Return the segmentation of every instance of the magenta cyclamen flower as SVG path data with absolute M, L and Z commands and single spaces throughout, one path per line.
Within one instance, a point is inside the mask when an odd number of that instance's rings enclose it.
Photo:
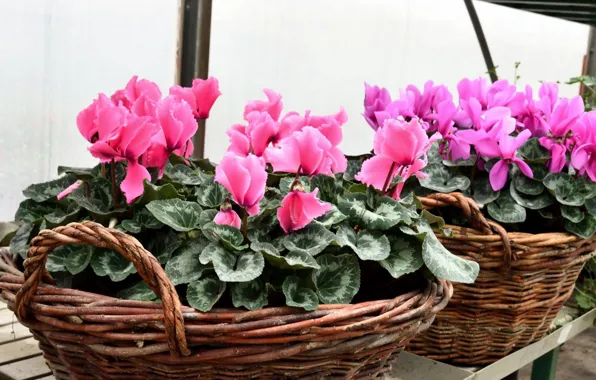
M 161 92 L 158 86 L 154 82 L 144 79 L 138 80 L 138 76 L 133 76 L 124 88 L 115 92 L 111 97 L 112 102 L 116 105 L 121 105 L 131 111 L 134 109 L 143 114 L 138 114 L 133 112 L 139 116 L 151 116 L 153 115 L 144 114 L 146 112 L 146 107 L 151 108 L 146 104 L 157 103 L 161 98 Z
M 576 137 L 576 146 L 571 155 L 571 165 L 581 174 L 587 174 L 590 179 L 594 182 L 596 182 L 596 111 L 591 111 L 584 114 L 582 121 L 583 126 Z
M 93 101 L 91 105 L 82 110 L 77 116 L 76 123 L 80 133 L 86 140 L 92 143 L 96 142 L 99 138 L 101 128 L 101 133 L 104 138 L 108 137 L 118 125 L 111 123 L 108 118 L 109 114 L 103 111 L 116 107 L 105 94 L 99 94 L 98 98 Z
M 364 114 L 363 115 L 368 124 L 376 131 L 381 125 L 377 120 L 376 113 L 381 111 L 385 111 L 389 103 L 391 103 L 391 97 L 387 89 L 369 85 L 365 82 Z
M 318 190 L 316 187 L 310 194 L 297 189 L 289 192 L 282 201 L 282 205 L 277 211 L 277 216 L 281 226 L 286 233 L 289 233 L 303 228 L 311 222 L 315 218 L 322 216 L 332 208 L 329 203 L 322 202 L 317 198 Z
M 216 168 L 215 181 L 223 185 L 230 193 L 234 201 L 239 205 L 244 207 L 249 215 L 255 215 L 260 212 L 259 203 L 262 199 L 264 195 L 266 185 L 267 175 L 265 168 L 265 163 L 263 159 L 251 154 L 245 157 L 237 156 L 232 153 L 227 153 Z
M 219 90 L 219 84 L 216 78 L 211 77 L 205 80 L 197 78 L 193 80 L 191 88 L 183 87 L 177 85 L 170 87 L 170 95 L 183 100 L 191 107 L 191 108 L 196 119 L 207 119 L 209 116 L 211 108 L 217 99 L 221 94 Z
M 234 227 L 240 229 L 241 225 L 241 220 L 238 214 L 230 208 L 225 210 L 220 210 L 216 215 L 214 219 L 214 223 L 220 225 L 226 225 Z

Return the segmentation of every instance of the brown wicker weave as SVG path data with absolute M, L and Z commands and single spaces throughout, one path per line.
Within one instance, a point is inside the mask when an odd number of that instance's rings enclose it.
M 545 233 L 536 235 L 525 233 L 507 233 L 499 224 L 485 219 L 475 202 L 459 193 L 435 194 L 420 199 L 424 206 L 429 209 L 448 206 L 457 206 L 475 228 L 448 225 L 452 230 L 452 236 L 438 235 L 444 246 L 458 256 L 479 262 L 481 270 L 475 284 L 454 284 L 454 296 L 445 309 L 439 313 L 431 328 L 411 341 L 408 350 L 434 359 L 470 365 L 491 363 L 543 337 L 547 332 L 553 320 L 573 291 L 575 282 L 585 262 L 595 255 L 596 243 L 567 233 Z
M 96 223 L 84 222 L 42 231 L 32 242 L 25 265 L 24 275 L 0 261 L 5 273 L 0 279 L 2 295 L 22 323 L 31 329 L 57 379 L 227 379 L 250 378 L 268 379 L 291 378 L 372 378 L 386 372 L 392 359 L 414 335 L 428 328 L 437 312 L 445 307 L 452 295 L 452 285 L 442 280 L 429 281 L 426 289 L 409 292 L 392 299 L 345 305 L 321 305 L 316 311 L 306 312 L 300 309 L 285 307 L 268 308 L 256 311 L 233 309 L 215 309 L 208 313 L 201 313 L 180 304 L 176 291 L 156 259 L 133 238 L 117 230 L 105 228 Z M 114 249 L 135 265 L 140 275 L 161 298 L 162 304 L 118 299 L 76 290 L 58 288 L 47 284 L 52 280 L 44 267 L 47 256 L 54 248 L 68 244 L 86 244 Z

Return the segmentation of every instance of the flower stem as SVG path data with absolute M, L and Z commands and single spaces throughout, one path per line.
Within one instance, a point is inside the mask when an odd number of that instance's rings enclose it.
M 111 174 L 112 192 L 113 199 L 114 203 L 114 209 L 118 208 L 119 204 L 119 195 L 116 182 L 116 164 L 114 159 L 112 159 L 110 167 Z
M 101 163 L 101 176 L 104 178 L 106 178 L 106 167 L 105 163 Z
M 384 194 L 387 190 L 388 185 L 389 185 L 392 178 L 392 174 L 395 168 L 396 163 L 394 162 L 392 162 L 390 169 L 388 173 L 385 181 L 383 187 L 382 191 Z
M 247 209 L 242 209 L 242 233 L 245 239 L 247 239 L 248 229 L 248 214 L 246 210 Z

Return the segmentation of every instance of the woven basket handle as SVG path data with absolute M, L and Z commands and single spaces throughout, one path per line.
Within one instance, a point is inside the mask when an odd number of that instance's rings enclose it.
M 134 264 L 140 276 L 161 299 L 164 313 L 164 324 L 171 354 L 175 356 L 189 354 L 186 341 L 181 304 L 174 286 L 167 277 L 163 269 L 156 258 L 142 246 L 138 240 L 120 231 L 89 221 L 81 223 L 73 223 L 50 230 L 43 230 L 32 240 L 27 259 L 24 263 L 24 283 L 16 295 L 16 313 L 19 318 L 26 319 L 29 305 L 41 280 L 49 275 L 45 267 L 48 254 L 60 246 L 73 244 L 84 245 L 90 245 L 101 248 L 107 248 L 119 252 L 125 259 Z
M 431 209 L 441 207 L 453 206 L 461 209 L 462 213 L 474 228 L 488 235 L 497 234 L 501 236 L 505 253 L 505 267 L 510 269 L 512 257 L 511 243 L 508 237 L 506 230 L 496 222 L 487 220 L 474 200 L 463 195 L 462 193 L 456 192 L 452 193 L 435 193 L 419 198 L 422 204 L 425 209 Z

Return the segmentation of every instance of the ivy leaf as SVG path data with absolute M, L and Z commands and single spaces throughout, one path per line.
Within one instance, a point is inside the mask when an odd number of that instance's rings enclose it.
M 500 195 L 500 191 L 495 191 L 493 190 L 488 177 L 480 177 L 475 179 L 472 185 L 472 189 L 473 193 L 472 197 L 477 204 L 481 207 L 490 203 L 498 199 Z
M 195 194 L 197 197 L 197 201 L 201 206 L 209 208 L 217 208 L 221 205 L 228 194 L 225 188 L 220 184 L 212 181 L 208 181 L 210 182 L 205 183 L 196 189 Z
M 354 159 L 348 159 L 347 167 L 344 173 L 343 174 L 343 179 L 346 181 L 354 181 L 354 176 L 361 170 L 362 166 L 362 162 L 363 162 L 361 158 L 358 158 Z
M 199 259 L 201 253 L 209 243 L 205 240 L 202 239 L 198 240 L 194 240 L 187 243 L 175 252 L 175 255 L 167 261 L 165 268 L 165 273 L 174 285 L 187 284 L 200 278 L 203 273 L 208 267 L 202 264 Z
M 282 290 L 286 299 L 286 305 L 292 307 L 299 307 L 309 311 L 316 310 L 319 304 L 317 294 L 311 289 L 303 285 L 297 276 L 287 276 L 282 285 Z
M 76 176 L 69 174 L 54 180 L 42 183 L 37 184 L 33 184 L 27 187 L 23 192 L 24 196 L 33 200 L 37 202 L 43 202 L 54 198 L 61 192 L 71 185 L 77 180 Z
M 235 253 L 230 252 L 220 245 L 215 243 L 210 243 L 201 253 L 200 258 L 200 262 L 205 265 L 212 262 L 216 273 L 221 281 L 228 282 L 244 282 L 251 281 L 258 277 L 262 274 L 264 266 L 264 259 L 262 254 L 258 252 L 247 251 Z
M 192 168 L 184 164 L 178 164 L 167 168 L 165 175 L 174 183 L 185 185 L 200 185 L 203 181 L 201 174 L 198 170 Z
M 249 310 L 257 310 L 262 308 L 268 304 L 268 296 L 265 284 L 261 278 L 256 279 L 248 282 L 231 283 L 231 293 L 233 305 L 237 308 L 244 307 Z
M 291 251 L 283 256 L 276 247 L 269 243 L 257 242 L 253 242 L 251 245 L 251 249 L 257 252 L 260 252 L 269 263 L 274 266 L 283 269 L 290 269 L 294 270 L 303 269 L 318 269 L 319 266 L 314 258 L 310 254 L 303 252 Z
M 151 202 L 156 200 L 175 199 L 182 199 L 183 197 L 172 184 L 167 184 L 158 186 L 149 182 L 146 179 L 144 182 L 144 190 L 143 195 L 134 203 L 143 205 Z
M 216 215 L 217 215 L 218 211 L 217 209 L 206 209 L 201 212 L 199 218 L 199 226 L 202 227 L 208 223 L 209 223 L 213 222 Z
M 526 142 L 518 151 L 525 161 L 531 163 L 544 163 L 550 159 L 550 152 L 541 145 L 538 138 L 529 138 Z
M 420 185 L 429 189 L 445 193 L 452 192 L 458 190 L 462 191 L 468 189 L 470 185 L 470 181 L 467 177 L 460 175 L 456 175 L 454 171 L 446 167 L 440 163 L 434 163 L 426 166 L 423 170 L 424 173 L 429 174 L 427 178 L 419 179 Z
M 498 200 L 487 205 L 487 210 L 490 216 L 501 223 L 520 223 L 526 221 L 526 212 L 525 208 L 518 204 L 511 196 L 507 190 L 501 194 Z
M 226 288 L 225 282 L 220 281 L 215 274 L 211 273 L 204 276 L 199 279 L 192 282 L 188 285 L 187 292 L 187 301 L 190 306 L 202 312 L 208 312 L 218 301 L 224 292 Z
M 596 232 L 596 218 L 591 214 L 586 214 L 582 221 L 578 223 L 574 223 L 568 220 L 565 220 L 565 229 L 569 232 L 581 237 L 585 239 L 591 239 Z
M 510 194 L 513 199 L 520 205 L 526 208 L 533 210 L 537 210 L 545 208 L 553 204 L 554 200 L 551 195 L 547 192 L 534 196 L 524 194 L 517 191 L 514 185 L 510 185 Z
M 316 292 L 320 302 L 330 304 L 349 304 L 360 288 L 360 269 L 357 257 L 355 255 L 347 254 L 339 255 L 325 254 L 317 258 L 320 269 L 315 270 L 312 275 L 312 279 L 316 287 Z
M 92 256 L 90 263 L 96 275 L 101 277 L 105 276 L 109 276 L 112 282 L 117 282 L 122 281 L 128 277 L 129 275 L 137 272 L 133 264 L 128 261 L 117 252 L 107 249 L 95 249 Z
M 118 292 L 116 297 L 123 299 L 142 301 L 148 301 L 152 302 L 158 300 L 158 297 L 148 285 L 144 281 L 140 281 L 133 285 Z
M 27 258 L 27 252 L 29 248 L 29 242 L 34 225 L 32 223 L 24 222 L 19 228 L 16 232 L 14 237 L 10 240 L 9 251 L 14 255 L 18 255 L 25 259 Z
M 212 242 L 220 242 L 227 248 L 233 250 L 240 251 L 248 248 L 248 245 L 244 244 L 244 238 L 240 230 L 234 227 L 226 225 L 219 225 L 211 222 L 204 225 L 202 231 L 205 237 Z
M 44 219 L 44 216 L 52 213 L 56 210 L 56 206 L 45 202 L 41 203 L 36 202 L 30 199 L 26 199 L 20 203 L 15 215 L 15 219 L 18 221 L 23 221 L 35 224 L 36 223 Z
M 61 246 L 55 249 L 48 257 L 46 266 L 49 272 L 63 272 L 68 271 L 70 274 L 75 275 L 80 273 L 89 265 L 94 249 L 92 246 L 84 245 L 67 245 L 65 246 Z
M 337 197 L 336 184 L 335 178 L 327 175 L 319 174 L 314 176 L 310 180 L 310 188 L 313 189 L 318 188 L 318 198 L 323 201 L 327 202 L 334 203 Z
M 283 240 L 283 244 L 288 251 L 302 252 L 310 255 L 315 256 L 322 252 L 335 238 L 334 234 L 326 228 L 317 224 L 311 224 L 300 230 L 293 232 L 285 236 Z
M 315 221 L 328 228 L 334 225 L 338 224 L 347 219 L 347 216 L 342 213 L 336 206 L 332 204 L 332 209 L 323 215 L 315 219 Z
M 152 235 L 152 239 L 148 242 L 147 246 L 147 250 L 151 252 L 158 260 L 162 264 L 166 264 L 170 259 L 172 255 L 182 244 L 182 240 L 172 230 L 168 229 L 167 231 L 160 231 Z
M 576 207 L 561 205 L 561 213 L 563 217 L 573 223 L 577 223 L 581 222 L 584 218 L 584 214 L 583 212 L 580 208 Z
M 290 187 L 294 181 L 296 179 L 293 177 L 283 177 L 280 181 L 279 188 L 283 196 L 290 192 Z M 304 188 L 305 193 L 306 192 L 310 192 L 311 190 L 310 182 L 309 177 L 305 176 L 300 176 L 300 180 Z
M 436 276 L 452 282 L 465 283 L 473 283 L 478 275 L 479 271 L 479 265 L 475 262 L 463 259 L 453 254 L 446 249 L 432 232 L 427 232 L 422 245 L 422 258 L 427 268 Z
M 146 205 L 147 208 L 155 218 L 177 231 L 184 232 L 195 229 L 199 223 L 199 217 L 202 210 L 199 204 L 195 202 L 184 201 L 177 199 L 169 199 L 165 200 L 159 200 L 153 201 Z
M 409 223 L 417 216 L 416 212 L 405 207 L 397 201 L 388 197 L 382 197 L 377 202 L 377 207 L 375 211 L 371 211 L 367 208 L 366 203 L 367 198 L 366 194 L 352 193 L 339 198 L 338 208 L 343 213 L 355 220 L 357 224 L 370 229 L 382 230 L 386 230 L 401 222 Z
M 388 238 L 382 233 L 378 231 L 361 230 L 357 233 L 348 225 L 341 225 L 336 234 L 336 242 L 342 246 L 349 246 L 358 256 L 362 260 L 371 260 L 378 261 L 386 259 L 390 253 L 390 246 Z
M 422 248 L 420 242 L 412 238 L 405 236 L 398 236 L 390 239 L 390 255 L 386 258 L 378 263 L 389 272 L 391 276 L 397 279 L 406 274 L 414 272 L 421 268 L 424 264 L 422 253 Z

